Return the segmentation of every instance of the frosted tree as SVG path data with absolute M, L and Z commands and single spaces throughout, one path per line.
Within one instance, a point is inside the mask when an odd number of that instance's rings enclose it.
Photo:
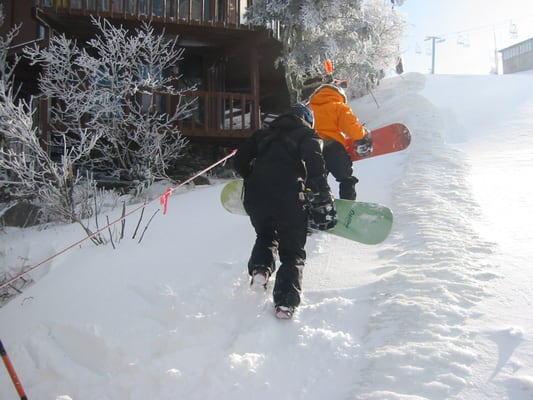
M 114 26 L 105 19 L 93 19 L 93 23 L 100 33 L 83 47 L 63 35 L 52 37 L 48 48 L 26 48 L 25 54 L 33 64 L 40 64 L 44 69 L 39 78 L 39 87 L 43 96 L 49 100 L 50 118 L 53 144 L 69 149 L 78 146 L 86 139 L 96 140 L 91 156 L 78 159 L 77 169 L 84 171 L 99 171 L 119 178 L 138 182 L 145 186 L 156 179 L 165 178 L 168 167 L 182 156 L 186 142 L 176 128 L 177 122 L 190 107 L 173 84 L 180 77 L 168 73 L 182 59 L 183 49 L 177 48 L 177 38 L 170 40 L 163 34 L 156 34 L 150 24 L 143 24 L 141 28 L 131 32 L 124 28 Z M 169 95 L 175 96 L 178 105 L 169 113 L 162 112 L 161 102 Z
M 375 87 L 384 76 L 385 72 L 395 66 L 400 53 L 400 41 L 404 32 L 405 22 L 403 16 L 381 1 L 366 2 L 363 11 L 363 24 L 356 21 L 351 25 L 352 21 L 348 20 L 345 27 L 346 32 L 338 31 L 334 41 L 337 46 L 338 56 L 334 58 L 336 75 L 350 80 L 347 92 L 353 96 L 358 97 L 368 93 L 371 88 Z
M 335 66 L 335 75 L 351 80 L 350 90 L 355 94 L 359 94 L 378 82 L 386 68 L 393 65 L 393 61 L 397 58 L 400 39 L 403 31 L 403 18 L 380 0 L 367 1 L 357 0 L 349 2 L 338 0 L 325 2 L 318 0 L 258 0 L 248 9 L 248 17 L 252 23 L 264 25 L 271 28 L 278 36 L 283 45 L 282 55 L 276 62 L 277 66 L 282 65 L 285 69 L 286 81 L 293 101 L 299 100 L 307 82 L 324 75 L 323 63 L 327 59 L 331 59 Z
M 16 26 L 7 33 L 6 38 L 0 38 L 0 169 L 4 171 L 1 182 L 10 188 L 10 197 L 16 199 L 32 200 L 40 206 L 50 220 L 79 221 L 80 211 L 76 206 L 82 204 L 81 198 L 87 199 L 87 186 L 92 192 L 93 182 L 75 173 L 73 167 L 79 159 L 87 156 L 95 144 L 97 136 L 90 138 L 82 132 L 78 145 L 73 148 L 65 148 L 62 158 L 58 163 L 52 160 L 40 140 L 37 129 L 34 125 L 34 113 L 31 106 L 31 100 L 17 99 L 17 92 L 14 86 L 14 71 L 19 60 L 17 56 L 9 62 L 7 58 L 8 50 L 13 40 L 19 34 L 20 26 Z

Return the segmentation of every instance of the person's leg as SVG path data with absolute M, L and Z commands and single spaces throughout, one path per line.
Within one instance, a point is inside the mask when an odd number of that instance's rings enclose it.
M 281 264 L 276 275 L 276 279 L 273 294 L 274 305 L 279 306 L 296 307 L 300 304 L 301 298 L 303 270 L 306 258 L 305 245 L 307 237 L 307 224 L 304 212 L 294 215 L 284 226 L 280 226 L 278 231 L 279 237 L 279 255 Z
M 356 194 L 355 185 L 357 184 L 358 180 L 355 176 L 351 176 L 349 177 L 344 179 L 339 182 L 339 197 L 342 199 L 352 200 L 356 200 L 357 192 Z
M 356 193 L 355 186 L 358 180 L 353 174 L 353 165 L 351 160 L 341 143 L 333 140 L 329 140 L 324 143 L 323 155 L 326 167 L 329 173 L 331 173 L 339 183 L 339 196 L 341 199 L 356 200 Z
M 248 262 L 248 271 L 251 276 L 256 269 L 264 269 L 268 274 L 267 279 L 275 272 L 276 266 L 276 257 L 278 246 L 277 234 L 272 224 L 268 219 L 251 216 L 250 218 L 256 232 L 256 240 Z

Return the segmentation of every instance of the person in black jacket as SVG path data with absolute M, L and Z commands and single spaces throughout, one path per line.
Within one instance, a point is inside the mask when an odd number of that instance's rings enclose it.
M 311 227 L 322 230 L 333 228 L 337 224 L 333 198 L 327 181 L 322 152 L 322 141 L 313 129 L 314 120 L 312 111 L 301 104 L 290 106 L 288 111 L 275 119 L 267 129 L 258 130 L 239 147 L 234 159 L 234 168 L 244 179 L 244 205 L 256 233 L 256 240 L 248 264 L 248 271 L 252 278 L 251 283 L 252 288 L 266 288 L 268 280 L 276 270 L 276 256 L 279 256 L 281 264 L 277 272 L 273 292 L 273 297 L 277 317 L 282 318 L 291 318 L 295 309 L 300 303 L 302 275 L 306 254 L 304 248 L 307 240 L 308 218 Z

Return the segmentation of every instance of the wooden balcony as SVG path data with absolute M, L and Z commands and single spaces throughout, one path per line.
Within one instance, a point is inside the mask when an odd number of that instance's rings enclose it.
M 179 130 L 185 136 L 201 141 L 233 143 L 238 142 L 249 135 L 261 125 L 260 117 L 254 96 L 248 94 L 219 92 L 195 91 L 185 95 L 194 99 L 194 107 L 188 112 L 183 117 L 178 123 Z M 177 107 L 178 98 L 168 95 L 155 95 L 152 100 L 159 103 L 156 107 L 169 114 Z

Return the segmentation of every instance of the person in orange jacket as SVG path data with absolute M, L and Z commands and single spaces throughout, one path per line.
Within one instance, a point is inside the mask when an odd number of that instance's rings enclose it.
M 323 84 L 310 95 L 309 106 L 315 115 L 315 129 L 324 142 L 323 155 L 328 172 L 332 174 L 339 183 L 339 197 L 343 199 L 356 200 L 355 184 L 359 181 L 353 174 L 352 162 L 356 151 L 359 156 L 364 156 L 370 154 L 372 150 L 371 134 L 359 121 L 347 103 L 347 98 L 342 88 L 332 84 Z

